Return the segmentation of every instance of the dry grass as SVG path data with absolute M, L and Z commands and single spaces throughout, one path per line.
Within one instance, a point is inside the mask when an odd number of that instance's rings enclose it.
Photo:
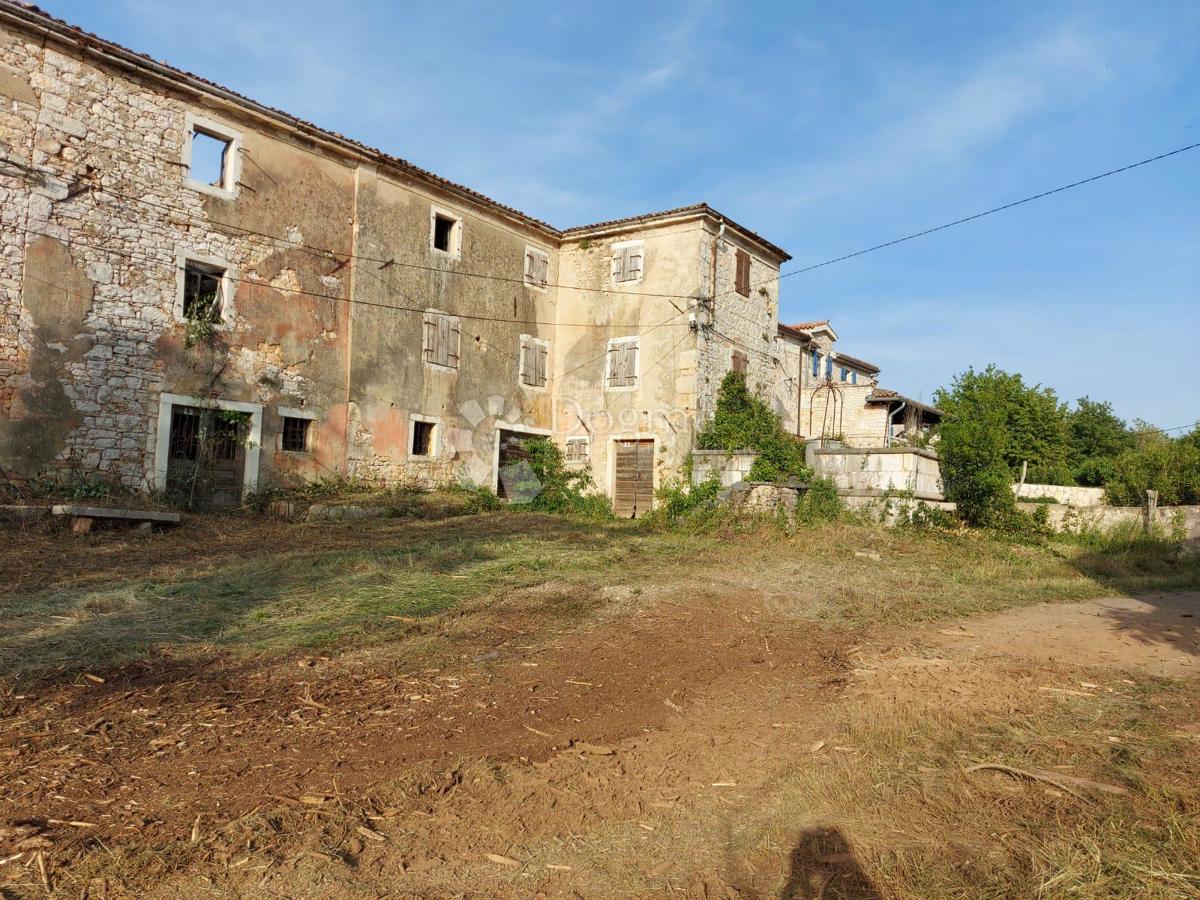
M 106 531 L 87 541 L 57 532 L 17 533 L 4 552 L 5 567 L 21 586 L 2 601 L 0 677 L 111 666 L 153 655 L 193 657 L 220 651 L 281 652 L 380 645 L 405 638 L 396 617 L 428 619 L 458 608 L 466 601 L 500 597 L 509 591 L 560 580 L 589 595 L 603 585 L 668 583 L 683 576 L 711 590 L 760 593 L 781 612 L 842 629 L 932 620 L 1048 601 L 1068 601 L 1108 594 L 1200 586 L 1200 556 L 1183 557 L 1167 544 L 1101 552 L 1070 544 L 1018 545 L 985 534 L 900 531 L 831 522 L 786 536 L 768 527 L 740 533 L 688 534 L 530 514 L 493 513 L 432 522 L 397 519 L 367 520 L 350 524 L 290 525 L 259 519 L 203 517 L 174 532 L 148 536 Z M 854 555 L 863 547 L 880 553 L 879 561 Z M 40 577 L 21 578 L 19 572 L 41 568 Z

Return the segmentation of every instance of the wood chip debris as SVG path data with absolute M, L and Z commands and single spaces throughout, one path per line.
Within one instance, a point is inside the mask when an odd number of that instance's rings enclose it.
M 517 860 L 507 856 L 492 853 L 488 853 L 484 855 L 486 859 L 496 864 L 509 867 L 520 868 L 522 864 Z
M 386 841 L 386 837 L 381 833 L 365 826 L 360 825 L 356 828 L 356 832 L 367 839 L 377 842 L 382 842 Z

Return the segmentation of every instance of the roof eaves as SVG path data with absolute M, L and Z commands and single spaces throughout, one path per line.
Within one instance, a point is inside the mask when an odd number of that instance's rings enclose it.
M 153 75 L 161 80 L 232 103 L 282 125 L 333 144 L 343 152 L 355 156 L 366 157 L 448 191 L 557 238 L 563 233 L 550 224 L 497 201 L 477 191 L 437 175 L 410 162 L 346 136 L 326 129 L 279 109 L 265 105 L 222 85 L 86 31 L 54 16 L 31 3 L 0 0 L 0 17 L 76 46 L 81 50 L 102 56 L 110 63 Z
M 702 202 L 672 209 L 566 228 L 562 233 L 564 237 L 576 238 L 613 230 L 625 230 L 640 225 L 654 224 L 676 218 L 695 215 L 704 216 L 723 223 L 777 257 L 781 263 L 793 258 L 787 251 L 753 231 L 725 216 L 706 203 Z

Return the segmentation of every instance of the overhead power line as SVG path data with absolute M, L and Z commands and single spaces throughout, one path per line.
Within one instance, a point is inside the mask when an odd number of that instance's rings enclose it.
M 230 282 L 263 287 L 277 292 L 312 297 L 323 300 L 383 309 L 419 313 L 430 312 L 428 307 L 407 306 L 383 303 L 274 285 L 269 282 L 237 276 L 227 276 Z M 77 240 L 26 227 L 24 232 L 66 242 L 68 247 L 73 245 L 165 267 L 175 268 L 175 260 L 165 260 L 150 255 Z M 457 312 L 445 312 L 464 320 L 485 321 L 518 325 L 537 325 L 607 329 L 637 328 L 637 325 L 564 322 L 522 319 Z M 677 319 L 687 311 L 682 310 L 669 317 L 668 322 Z M 385 282 L 385 287 L 395 288 Z M 688 325 L 684 322 L 677 325 Z
M 113 189 L 93 182 L 72 179 L 76 185 L 82 185 L 96 193 L 106 194 L 168 213 L 186 217 L 196 223 L 217 230 L 226 229 L 250 236 L 260 237 L 325 260 L 336 259 L 376 263 L 381 268 L 397 267 L 540 288 L 551 287 L 588 293 L 598 293 L 670 299 L 694 300 L 698 297 L 691 295 L 584 286 L 548 281 L 541 284 L 533 284 L 524 278 L 455 268 L 447 268 L 400 260 L 395 257 L 379 257 L 319 246 L 264 232 L 233 223 L 204 217 L 193 210 L 177 205 L 160 203 Z M 72 178 L 46 169 L 38 168 L 1 156 L 0 162 L 17 167 L 23 174 L 13 175 L 32 181 L 32 174 L 45 175 L 60 179 Z
M 1087 184 L 1177 155 L 1200 147 L 1200 141 L 1177 149 L 1073 182 L 943 224 L 831 259 L 778 275 L 778 280 L 807 272 L 893 246 L 941 231 Z

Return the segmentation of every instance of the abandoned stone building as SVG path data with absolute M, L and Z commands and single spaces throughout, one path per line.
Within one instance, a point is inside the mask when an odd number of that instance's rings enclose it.
M 704 204 L 562 230 L 399 159 L 83 31 L 26 4 L 0 0 L 0 473 L 14 479 L 65 468 L 218 504 L 236 504 L 249 490 L 338 474 L 423 486 L 458 479 L 506 491 L 500 472 L 522 453 L 520 439 L 539 434 L 558 442 L 569 465 L 587 468 L 623 516 L 648 510 L 656 487 L 680 468 L 731 367 L 768 392 L 799 436 L 816 429 L 812 375 L 799 356 L 829 336 L 819 330 L 779 329 L 778 272 L 788 253 Z M 855 362 L 851 384 L 874 383 L 875 368 Z
M 774 384 L 775 405 L 785 424 L 793 433 L 811 440 L 837 441 L 853 447 L 865 448 L 918 443 L 941 418 L 941 412 L 934 407 L 879 386 L 880 367 L 835 349 L 838 336 L 828 320 L 778 325 L 778 352 L 781 374 Z

